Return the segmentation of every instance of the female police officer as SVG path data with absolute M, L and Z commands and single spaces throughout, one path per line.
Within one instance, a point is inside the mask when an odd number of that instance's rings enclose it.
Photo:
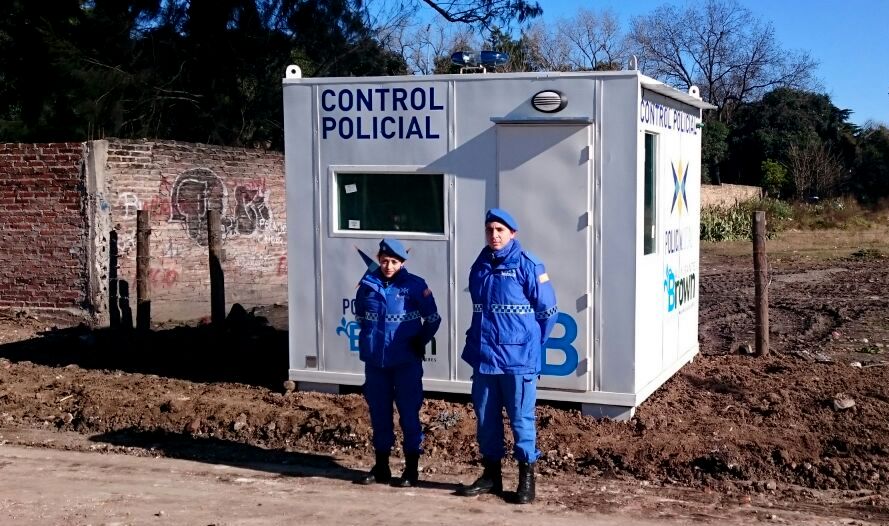
M 418 462 L 421 451 L 422 434 L 419 413 L 423 400 L 422 379 L 424 350 L 441 323 L 432 294 L 423 279 L 408 272 L 402 265 L 409 255 L 401 243 L 394 239 L 382 239 L 377 257 L 380 268 L 365 273 L 360 282 L 356 299 L 356 319 L 360 323 L 359 346 L 359 358 L 365 362 L 365 377 L 364 394 L 369 407 L 376 461 L 370 472 L 357 482 L 365 484 L 390 482 L 389 454 L 395 440 L 393 426 L 393 401 L 397 407 L 404 438 L 405 469 L 398 485 L 405 487 L 416 485 L 418 478 Z
M 491 209 L 486 213 L 485 224 L 486 245 L 472 265 L 469 277 L 469 289 L 473 303 L 473 316 L 461 357 L 473 367 L 472 399 L 477 417 L 477 434 L 484 470 L 480 478 L 471 485 L 461 487 L 458 494 L 470 496 L 486 493 L 499 493 L 502 489 L 501 460 L 504 454 L 501 408 L 505 406 L 515 440 L 514 455 L 519 464 L 519 481 L 516 494 L 518 503 L 530 503 L 535 499 L 534 465 L 540 453 L 536 447 L 535 409 L 537 376 L 540 370 L 542 345 L 548 337 L 555 323 L 557 311 L 555 294 L 541 261 L 523 249 L 515 237 L 519 224 L 505 209 Z

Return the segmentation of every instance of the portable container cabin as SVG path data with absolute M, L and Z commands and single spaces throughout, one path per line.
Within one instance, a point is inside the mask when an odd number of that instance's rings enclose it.
M 618 419 L 630 417 L 638 405 L 698 352 L 698 294 L 702 110 L 713 107 L 701 100 L 695 87 L 684 93 L 633 70 L 605 72 L 480 74 L 344 78 L 302 78 L 298 66 L 289 66 L 283 83 L 288 233 L 290 376 L 304 390 L 363 384 L 363 366 L 358 357 L 358 325 L 353 318 L 356 287 L 382 237 L 397 237 L 412 251 L 406 267 L 425 278 L 434 293 L 444 322 L 425 356 L 424 388 L 429 391 L 469 393 L 471 368 L 459 358 L 473 310 L 467 286 L 469 268 L 484 244 L 484 212 L 493 206 L 508 209 L 520 223 L 520 243 L 544 261 L 559 301 L 558 323 L 544 350 L 538 398 L 580 402 L 585 413 Z

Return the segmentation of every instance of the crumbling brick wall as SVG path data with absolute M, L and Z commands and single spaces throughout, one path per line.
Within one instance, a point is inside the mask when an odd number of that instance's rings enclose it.
M 224 255 L 223 264 L 227 305 L 237 302 L 247 305 L 285 303 L 287 298 L 286 222 L 283 157 L 282 153 L 168 141 L 130 141 L 111 139 L 89 143 L 95 161 L 89 164 L 95 172 L 94 185 L 95 243 L 100 248 L 95 267 L 101 292 L 95 299 L 100 311 L 109 304 L 111 319 L 117 317 L 115 296 L 123 297 L 125 307 L 136 308 L 136 212 L 143 209 L 151 214 L 151 255 L 149 272 L 153 320 L 195 319 L 209 316 L 209 275 L 206 213 L 209 207 L 220 211 Z M 112 267 L 116 263 L 116 282 Z M 116 240 L 116 252 L 111 245 Z
M 44 144 L 0 144 L 0 307 L 82 308 L 88 293 L 88 256 L 82 166 L 83 145 L 79 143 L 48 143 Z

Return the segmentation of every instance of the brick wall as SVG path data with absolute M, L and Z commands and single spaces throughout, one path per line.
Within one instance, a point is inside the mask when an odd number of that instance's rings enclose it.
M 286 222 L 283 157 L 281 153 L 178 142 L 106 140 L 90 143 L 93 196 L 92 206 L 95 219 L 94 243 L 98 247 L 95 268 L 98 293 L 94 300 L 101 319 L 114 295 L 111 242 L 117 237 L 117 279 L 122 295 L 129 291 L 131 308 L 135 310 L 135 256 L 136 210 L 145 210 L 151 213 L 151 263 L 149 273 L 152 291 L 152 314 L 154 320 L 203 318 L 209 314 L 209 280 L 206 212 L 208 207 L 221 210 L 223 239 L 226 298 L 228 305 L 237 302 L 247 305 L 283 303 L 287 300 Z
M 88 294 L 88 258 L 83 178 L 81 168 L 83 145 L 79 143 L 50 143 L 46 144 L 0 144 L 0 307 L 29 307 L 78 308 L 83 306 Z
M 729 207 L 740 202 L 761 197 L 762 193 L 762 189 L 757 186 L 736 185 L 730 184 L 712 185 L 702 184 L 701 189 L 701 207 Z

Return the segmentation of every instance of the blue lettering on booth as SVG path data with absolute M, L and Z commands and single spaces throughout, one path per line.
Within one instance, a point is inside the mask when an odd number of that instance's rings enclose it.
M 442 112 L 445 108 L 441 99 L 441 90 L 437 94 L 435 86 L 407 88 L 398 87 L 386 88 L 356 88 L 324 89 L 320 94 L 321 122 L 321 139 L 338 137 L 345 140 L 392 139 L 441 139 L 441 134 L 433 118 L 433 113 Z
M 541 375 L 560 376 L 567 376 L 571 374 L 576 370 L 579 363 L 579 356 L 577 350 L 573 345 L 577 335 L 577 325 L 574 319 L 569 315 L 560 311 L 557 316 L 557 324 L 561 324 L 564 328 L 564 334 L 557 338 L 549 337 L 545 343 L 543 351 L 541 354 Z M 546 349 L 553 349 L 561 351 L 565 356 L 565 361 L 560 364 L 551 364 L 546 362 Z
M 574 343 L 577 337 L 577 323 L 571 316 L 563 312 L 558 312 L 556 323 L 562 325 L 564 329 L 562 336 L 548 338 L 541 354 L 541 375 L 558 376 L 567 376 L 575 372 L 579 363 L 579 355 Z M 350 314 L 354 316 L 356 305 L 356 299 L 342 298 L 341 306 L 342 314 L 340 324 L 336 329 L 336 334 L 345 336 L 349 343 L 349 351 L 358 353 L 359 345 L 360 324 L 355 321 L 350 321 L 345 317 Z M 562 363 L 553 364 L 546 361 L 546 349 L 552 349 L 560 351 L 566 356 Z M 433 339 L 431 355 L 436 355 L 436 343 Z

